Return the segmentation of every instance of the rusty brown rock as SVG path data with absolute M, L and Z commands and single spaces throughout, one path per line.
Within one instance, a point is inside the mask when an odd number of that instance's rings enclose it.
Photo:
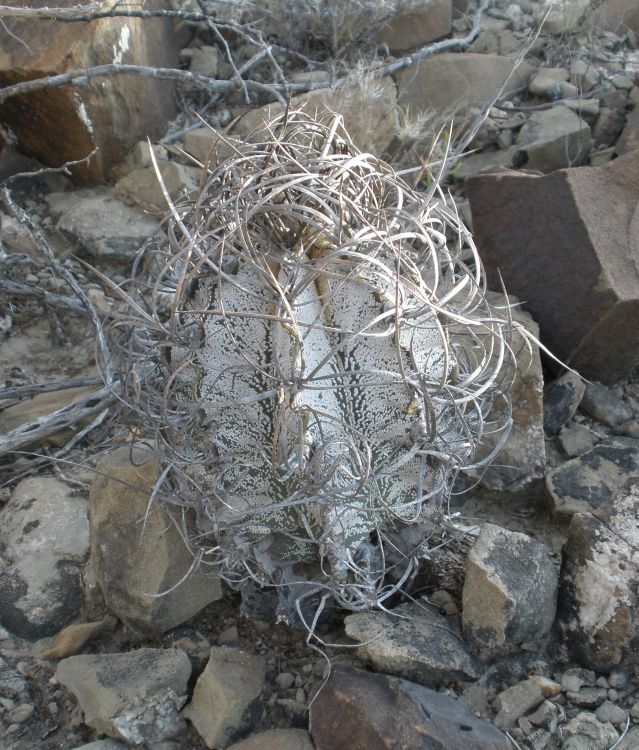
M 73 168 L 77 179 L 96 184 L 108 176 L 113 165 L 122 160 L 137 140 L 161 135 L 167 122 L 175 113 L 172 82 L 145 77 L 118 75 L 98 78 L 81 88 L 51 88 L 8 98 L 1 104 L 0 127 L 6 141 L 49 166 L 59 166 L 68 161 L 86 158 L 96 147 L 97 152 L 88 163 Z M 98 65 L 120 63 L 161 67 L 177 67 L 177 53 L 171 19 L 105 18 L 88 22 L 67 22 L 52 20 L 36 20 L 31 17 L 5 20 L 13 35 L 4 34 L 0 61 L 0 87 Z M 76 0 L 61 0 L 56 6 L 69 7 L 77 5 Z M 43 0 L 37 0 L 29 4 L 36 7 L 51 5 Z
M 405 680 L 380 674 L 374 674 L 344 666 L 335 666 L 326 684 L 311 705 L 311 733 L 317 750 L 430 750 L 436 748 L 451 750 L 509 750 L 509 740 L 495 727 L 480 719 L 451 697 Z
M 453 7 L 452 0 L 417 0 L 403 0 L 399 5 L 397 13 L 385 23 L 376 35 L 376 41 L 380 44 L 386 44 L 390 50 L 403 51 L 422 46 L 433 40 L 443 37 L 450 33 L 452 26 Z
M 629 373 L 639 359 L 639 154 L 635 151 L 604 166 L 565 169 L 546 176 L 518 173 L 483 174 L 467 180 L 467 189 L 472 211 L 475 238 L 486 267 L 489 284 L 499 288 L 502 278 L 507 290 L 521 298 L 540 326 L 542 341 L 551 351 L 587 378 L 609 384 Z

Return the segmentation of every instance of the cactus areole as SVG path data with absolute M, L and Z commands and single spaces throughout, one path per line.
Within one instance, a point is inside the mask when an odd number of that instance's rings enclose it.
M 116 324 L 123 355 L 123 381 L 144 429 L 153 431 L 165 469 L 158 495 L 178 513 L 199 566 L 214 565 L 233 586 L 251 579 L 280 592 L 281 613 L 293 620 L 303 598 L 315 594 L 353 610 L 375 607 L 404 582 L 428 548 L 427 532 L 446 524 L 447 501 L 456 473 L 473 465 L 475 453 L 485 429 L 508 431 L 509 419 L 493 425 L 489 415 L 496 398 L 507 399 L 508 384 L 502 381 L 512 321 L 486 303 L 482 270 L 471 237 L 436 183 L 427 194 L 410 188 L 385 162 L 357 150 L 336 117 L 322 123 L 298 111 L 275 117 L 231 158 L 218 166 L 212 153 L 198 197 L 173 207 L 167 223 L 168 239 L 144 250 L 125 317 Z M 412 551 L 397 553 L 397 532 L 416 525 L 426 533 Z M 139 381 L 142 362 L 151 374 Z

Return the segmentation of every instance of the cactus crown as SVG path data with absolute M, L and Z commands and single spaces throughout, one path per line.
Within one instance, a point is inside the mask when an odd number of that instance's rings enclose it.
M 122 380 L 143 429 L 152 431 L 165 463 L 166 501 L 178 510 L 198 563 L 215 565 L 236 586 L 249 577 L 301 595 L 311 586 L 352 610 L 377 606 L 405 581 L 420 554 L 427 553 L 429 533 L 446 523 L 447 499 L 457 472 L 473 465 L 476 448 L 487 429 L 509 430 L 508 410 L 500 409 L 501 424 L 490 423 L 490 410 L 496 399 L 508 400 L 504 362 L 512 357 L 508 343 L 513 321 L 486 301 L 482 268 L 471 237 L 437 184 L 426 194 L 411 189 L 388 164 L 355 148 L 337 116 L 320 122 L 297 110 L 277 116 L 221 166 L 208 165 L 198 196 L 171 209 L 166 240 L 145 248 L 136 266 L 129 304 L 114 329 L 122 356 Z M 420 529 L 418 549 L 398 552 L 397 531 L 416 524 Z

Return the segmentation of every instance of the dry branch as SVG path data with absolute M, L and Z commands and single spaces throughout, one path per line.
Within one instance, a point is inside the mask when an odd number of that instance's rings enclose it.
M 43 393 L 59 391 L 88 386 L 102 384 L 102 379 L 96 375 L 88 375 L 68 379 L 36 384 L 27 384 L 20 386 L 8 387 L 0 389 L 0 401 L 11 399 L 19 399 L 31 397 Z
M 0 291 L 14 297 L 35 299 L 54 308 L 66 310 L 86 317 L 88 313 L 87 309 L 75 299 L 69 296 L 56 294 L 48 291 L 40 287 L 36 287 L 11 280 L 4 277 L 0 277 Z

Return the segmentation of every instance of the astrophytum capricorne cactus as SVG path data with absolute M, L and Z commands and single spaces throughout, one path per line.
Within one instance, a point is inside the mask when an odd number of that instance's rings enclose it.
M 262 584 L 277 584 L 289 605 L 312 591 L 352 609 L 374 607 L 402 582 L 426 545 L 403 557 L 405 568 L 398 571 L 388 552 L 402 527 L 443 524 L 450 487 L 457 473 L 471 465 L 485 429 L 508 431 L 508 419 L 491 425 L 490 410 L 496 398 L 507 399 L 507 385 L 500 377 L 509 354 L 509 315 L 487 305 L 481 267 L 470 235 L 436 183 L 427 194 L 412 190 L 387 163 L 357 150 L 336 117 L 321 123 L 298 111 L 275 118 L 220 166 L 210 158 L 198 197 L 174 207 L 167 225 L 168 240 L 146 249 L 136 277 L 126 319 L 118 323 L 125 363 L 122 379 L 146 430 L 153 428 L 169 489 L 158 495 L 182 510 L 183 526 L 200 564 L 213 563 L 235 585 L 250 577 Z

